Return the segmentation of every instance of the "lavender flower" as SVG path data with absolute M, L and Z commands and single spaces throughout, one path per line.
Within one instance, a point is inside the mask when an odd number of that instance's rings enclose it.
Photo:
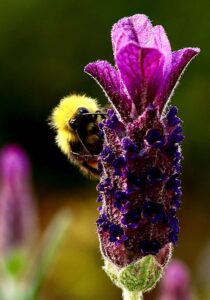
M 100 125 L 105 138 L 104 147 L 99 158 L 99 167 L 101 171 L 100 182 L 98 186 L 99 195 L 98 199 L 102 204 L 97 224 L 101 247 L 104 258 L 115 266 L 121 269 L 149 256 L 162 266 L 167 262 L 170 255 L 170 246 L 177 243 L 179 230 L 179 223 L 175 213 L 180 206 L 181 189 L 180 174 L 180 162 L 182 158 L 180 144 L 183 139 L 181 121 L 177 116 L 177 107 L 167 107 L 167 104 L 180 76 L 187 65 L 199 52 L 199 48 L 186 48 L 172 52 L 168 38 L 162 26 L 152 26 L 148 18 L 144 15 L 137 14 L 120 20 L 112 27 L 112 43 L 116 66 L 114 67 L 106 61 L 98 61 L 88 64 L 85 69 L 100 85 L 106 94 L 111 105 L 107 119 Z
M 158 300 L 188 300 L 192 299 L 192 295 L 190 287 L 190 276 L 189 271 L 185 264 L 180 261 L 176 260 L 173 260 L 168 266 L 165 273 L 163 278 L 161 281 L 161 294 Z
M 37 227 L 37 220 L 36 211 L 34 207 L 33 198 L 31 189 L 30 164 L 27 155 L 18 145 L 8 145 L 3 148 L 0 153 L 1 186 L 0 193 L 0 226 L 1 230 L 0 239 L 0 249 L 1 253 L 5 254 L 15 248 L 20 247 L 29 246 L 34 239 Z
M 23 299 L 34 300 L 39 296 L 41 286 L 48 270 L 50 264 L 54 258 L 59 245 L 65 234 L 71 220 L 70 214 L 65 210 L 57 213 L 48 227 L 40 243 L 38 243 L 38 231 L 37 212 L 34 205 L 31 182 L 31 170 L 29 160 L 24 150 L 17 145 L 6 145 L 0 152 L 0 252 L 1 256 L 0 285 L 0 299 L 10 300 Z

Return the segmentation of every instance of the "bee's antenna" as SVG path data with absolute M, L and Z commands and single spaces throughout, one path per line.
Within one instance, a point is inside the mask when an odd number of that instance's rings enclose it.
M 102 119 L 105 119 L 108 114 L 106 113 L 100 112 L 96 112 L 94 113 L 84 113 L 83 116 L 89 116 L 87 115 L 96 116 L 100 115 Z
M 101 112 L 99 113 L 84 113 L 83 116 L 86 115 L 107 115 L 107 113 L 103 113 Z

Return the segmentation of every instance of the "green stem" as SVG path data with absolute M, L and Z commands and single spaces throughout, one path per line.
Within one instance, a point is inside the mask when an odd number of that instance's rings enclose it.
M 129 291 L 125 289 L 123 291 L 123 300 L 143 300 L 143 293 L 141 292 L 136 291 L 132 292 Z

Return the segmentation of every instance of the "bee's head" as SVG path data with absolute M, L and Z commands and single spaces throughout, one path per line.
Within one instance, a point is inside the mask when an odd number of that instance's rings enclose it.
M 50 125 L 56 130 L 73 130 L 72 126 L 70 126 L 70 120 L 74 119 L 74 116 L 78 114 L 82 114 L 86 112 L 94 113 L 98 110 L 98 106 L 96 100 L 89 98 L 85 96 L 77 95 L 72 95 L 66 97 L 62 99 L 58 105 L 54 109 L 50 118 Z
M 60 147 L 63 152 L 67 154 L 69 151 L 69 147 L 68 145 L 70 141 L 75 141 L 76 139 L 75 130 L 77 126 L 79 121 L 79 117 L 86 113 L 95 113 L 98 109 L 97 101 L 93 99 L 87 97 L 83 95 L 72 95 L 66 97 L 62 99 L 58 105 L 56 106 L 51 115 L 49 121 L 50 126 L 54 128 L 57 134 L 56 138 L 58 146 Z
M 83 107 L 79 107 L 75 113 L 72 117 L 73 118 L 70 118 L 68 122 L 70 129 L 71 130 L 75 130 L 73 131 L 77 130 L 82 118 L 84 118 L 84 116 L 91 116 L 89 115 L 90 111 L 87 108 Z

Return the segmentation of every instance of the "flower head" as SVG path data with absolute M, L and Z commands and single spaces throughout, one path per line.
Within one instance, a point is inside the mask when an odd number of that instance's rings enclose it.
M 24 150 L 19 145 L 6 145 L 0 151 L 0 243 L 1 265 L 0 275 L 1 279 L 0 284 L 0 291 L 1 299 L 34 299 L 38 297 L 43 280 L 50 264 L 53 259 L 61 240 L 62 240 L 71 220 L 70 214 L 66 211 L 58 212 L 50 224 L 47 228 L 38 248 L 34 246 L 38 241 L 38 225 L 37 212 L 32 194 L 30 161 Z
M 188 300 L 192 299 L 191 294 L 190 281 L 190 274 L 188 269 L 186 265 L 182 262 L 177 260 L 173 260 L 167 267 L 163 278 L 161 281 L 161 294 L 158 300 L 177 300 L 181 299 L 184 300 Z
M 182 72 L 193 57 L 199 53 L 199 48 L 186 48 L 172 52 L 168 38 L 162 26 L 153 26 L 146 16 L 140 14 L 121 19 L 112 27 L 112 43 L 116 67 L 111 66 L 107 61 L 98 61 L 88 64 L 84 69 L 101 85 L 107 96 L 112 108 L 108 110 L 108 118 L 100 125 L 105 138 L 104 147 L 99 158 L 99 165 L 101 172 L 100 182 L 98 186 L 99 196 L 102 205 L 97 223 L 103 256 L 118 267 L 122 268 L 135 262 L 151 254 L 163 266 L 168 259 L 170 245 L 177 242 L 179 230 L 179 223 L 175 213 L 180 205 L 181 187 L 180 176 L 180 162 L 182 158 L 180 144 L 183 139 L 181 121 L 177 116 L 177 107 L 167 107 L 166 105 Z
M 28 157 L 21 147 L 14 145 L 7 145 L 1 150 L 0 155 L 1 184 L 0 189 L 0 226 L 1 230 L 0 241 L 0 251 L 5 254 L 9 251 L 16 247 L 28 246 L 33 240 L 36 229 L 37 216 L 34 206 L 30 178 L 31 180 L 30 167 L 30 163 Z
M 85 71 L 95 78 L 104 90 L 120 119 L 127 122 L 137 118 L 145 111 L 149 104 L 153 103 L 161 115 L 164 107 L 169 99 L 172 92 L 180 77 L 190 60 L 198 54 L 200 50 L 197 48 L 186 48 L 176 51 L 172 51 L 170 44 L 164 29 L 161 25 L 153 26 L 150 21 L 145 15 L 138 14 L 131 17 L 126 17 L 118 21 L 112 28 L 112 43 L 116 67 L 111 66 L 107 61 L 97 61 L 89 64 L 85 67 Z

